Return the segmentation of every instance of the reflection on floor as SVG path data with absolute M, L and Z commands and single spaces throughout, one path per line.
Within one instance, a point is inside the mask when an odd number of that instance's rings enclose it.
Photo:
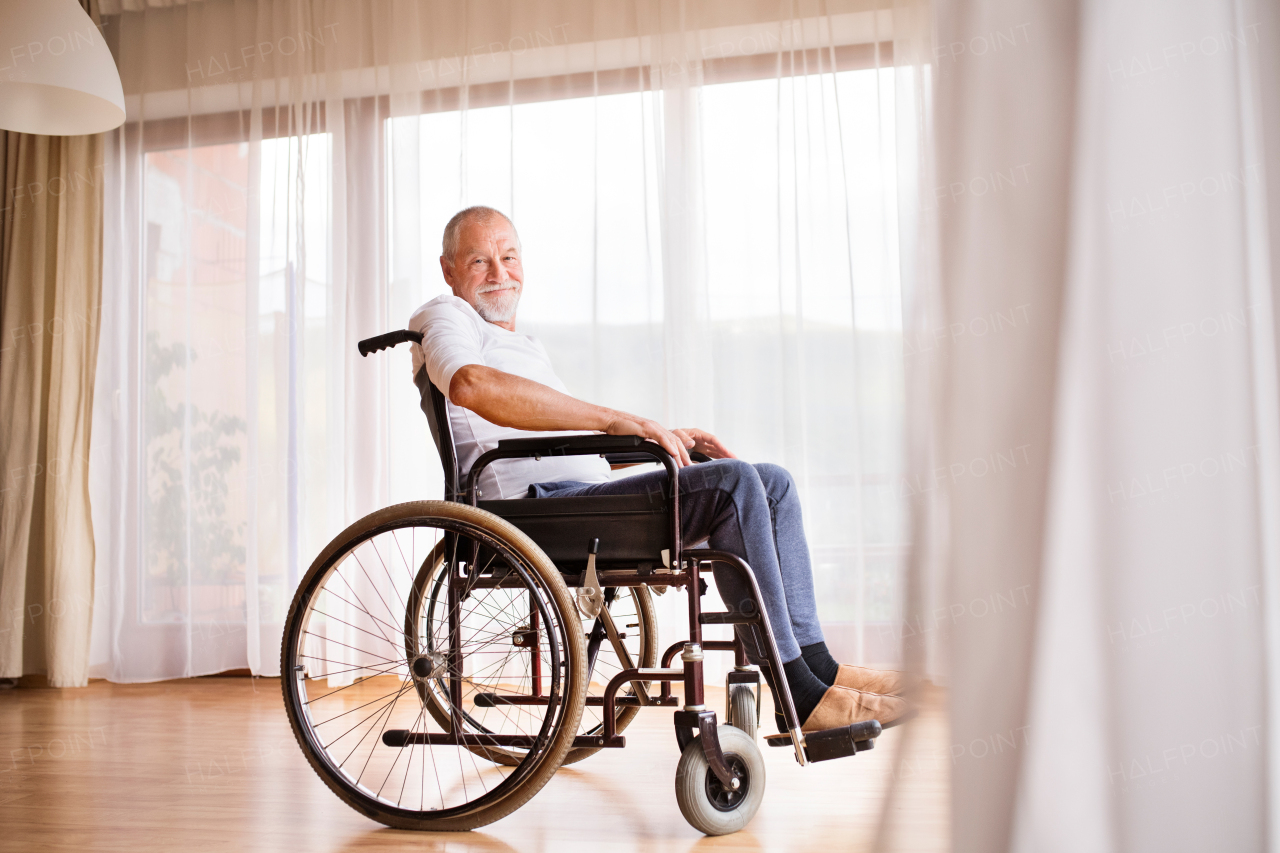
M 558 773 L 541 793 L 516 813 L 477 832 L 458 834 L 411 833 L 385 829 L 349 809 L 320 782 L 303 758 L 286 721 L 277 679 L 207 678 L 142 685 L 115 685 L 99 681 L 82 690 L 18 689 L 0 691 L 0 850 L 241 851 L 355 851 L 359 850 L 466 851 L 741 850 L 746 851 L 871 850 L 884 797 L 896 777 L 900 784 L 894 806 L 894 850 L 945 851 L 948 754 L 942 691 L 930 691 L 912 728 L 887 731 L 872 753 L 800 768 L 788 749 L 763 748 L 768 768 L 768 792 L 759 814 L 742 833 L 715 839 L 704 838 L 684 822 L 675 803 L 673 780 L 678 757 L 668 709 L 647 710 L 628 728 L 626 750 L 606 750 Z M 708 702 L 722 710 L 723 690 L 708 689 Z M 772 711 L 766 699 L 764 733 Z

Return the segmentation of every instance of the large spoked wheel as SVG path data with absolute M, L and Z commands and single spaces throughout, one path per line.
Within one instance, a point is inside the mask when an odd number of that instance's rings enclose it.
M 282 688 L 291 726 L 311 766 L 340 798 L 375 821 L 403 829 L 464 830 L 483 826 L 514 811 L 535 795 L 561 765 L 577 732 L 585 697 L 585 647 L 577 611 L 558 571 L 527 536 L 491 513 L 457 503 L 423 501 L 392 506 L 357 521 L 326 547 L 304 577 L 288 614 L 282 650 Z M 439 614 L 428 637 L 406 624 L 416 579 L 429 555 L 438 562 Z M 480 759 L 488 750 L 511 758 L 498 764 Z
M 740 781 L 737 789 L 727 788 L 711 770 L 699 739 L 695 737 L 684 749 L 678 764 L 675 783 L 678 806 L 686 819 L 694 828 L 708 835 L 725 835 L 740 830 L 754 817 L 763 799 L 765 784 L 765 767 L 763 758 L 754 740 L 741 730 L 730 725 L 719 725 L 716 731 L 730 772 Z
M 646 587 L 605 589 L 607 614 L 594 619 L 580 618 L 586 653 L 586 666 L 590 673 L 587 696 L 602 696 L 611 678 L 625 668 L 655 666 L 657 657 L 657 623 L 651 597 Z M 429 648 L 447 615 L 443 542 L 421 563 L 408 604 L 405 623 L 406 651 L 410 658 Z M 447 683 L 441 678 L 419 681 L 417 688 L 428 711 L 441 726 L 449 726 Z M 524 750 L 473 746 L 471 751 L 493 762 L 513 767 L 524 759 Z M 603 732 L 603 707 L 587 705 L 582 714 L 580 734 L 597 736 Z M 471 731 L 486 732 L 485 718 L 493 708 L 484 706 L 491 698 L 482 695 L 480 708 L 464 715 L 463 722 Z M 615 710 L 616 732 L 621 733 L 639 713 L 639 707 L 622 705 Z M 598 748 L 578 747 L 570 750 L 562 763 L 575 763 L 597 752 Z M 634 687 L 624 686 L 619 692 L 620 698 L 635 695 Z M 547 649 L 541 649 L 540 668 L 548 667 Z

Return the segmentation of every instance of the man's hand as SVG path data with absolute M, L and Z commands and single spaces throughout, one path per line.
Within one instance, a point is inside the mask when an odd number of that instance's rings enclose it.
M 656 422 L 623 412 L 614 412 L 614 416 L 606 425 L 604 431 L 611 435 L 635 435 L 655 442 L 665 449 L 673 458 L 678 468 L 693 464 L 687 450 L 691 445 L 671 431 L 666 429 Z
M 683 442 L 685 448 L 704 454 L 712 459 L 737 458 L 719 439 L 710 433 L 696 428 L 688 428 L 686 429 L 676 429 L 671 432 Z

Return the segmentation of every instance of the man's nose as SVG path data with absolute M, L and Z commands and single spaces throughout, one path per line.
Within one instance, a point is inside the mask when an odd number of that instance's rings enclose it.
M 488 278 L 489 281 L 500 284 L 505 282 L 511 278 L 506 269 L 504 264 L 500 262 L 491 265 L 491 272 Z

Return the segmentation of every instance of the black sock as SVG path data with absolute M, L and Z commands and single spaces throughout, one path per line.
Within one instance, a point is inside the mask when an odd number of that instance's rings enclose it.
M 782 664 L 800 724 L 802 725 L 821 701 L 829 687 L 813 674 L 803 657 Z
M 816 643 L 801 647 L 802 656 L 809 668 L 815 676 L 829 686 L 834 685 L 838 674 L 839 664 L 831 655 L 824 641 L 820 641 Z

